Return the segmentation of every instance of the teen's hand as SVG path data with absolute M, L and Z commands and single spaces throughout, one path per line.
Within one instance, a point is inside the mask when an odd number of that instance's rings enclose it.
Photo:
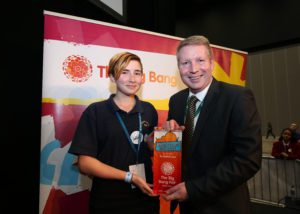
M 139 188 L 143 193 L 148 195 L 151 196 L 156 196 L 158 195 L 154 194 L 152 188 L 151 190 L 152 185 L 147 183 L 144 179 L 139 176 L 135 174 L 133 174 L 132 180 L 132 184 Z

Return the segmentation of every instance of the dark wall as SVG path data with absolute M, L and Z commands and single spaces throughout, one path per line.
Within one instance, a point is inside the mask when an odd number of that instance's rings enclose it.
M 187 0 L 184 5 L 181 0 L 176 1 L 182 6 L 177 6 L 176 25 L 176 29 L 175 34 L 180 37 L 185 37 L 194 34 L 201 34 L 207 36 L 213 44 L 219 45 L 236 49 L 248 51 L 254 51 L 258 49 L 264 49 L 294 43 L 300 40 L 300 16 L 299 11 L 300 5 L 300 1 L 296 0 L 274 0 L 270 1 L 266 0 L 230 0 L 224 1 L 212 0 Z
M 277 136 L 279 136 L 283 128 L 288 127 L 293 122 L 300 124 L 300 101 L 299 96 L 300 64 L 300 43 L 293 45 L 270 49 L 262 51 L 258 51 L 249 54 L 247 59 L 246 86 L 253 90 L 260 115 L 261 116 L 263 135 L 266 135 L 267 131 L 267 123 L 271 122 L 273 129 L 273 133 Z
M 26 0 L 26 4 L 22 2 L 7 3 L 1 10 L 1 31 L 2 39 L 1 50 L 2 54 L 1 61 L 1 106 L 5 109 L 2 109 L 1 126 L 1 184 L 1 194 L 4 199 L 1 204 L 2 212 L 15 213 L 37 213 L 39 196 L 39 165 L 40 117 L 41 90 L 42 72 L 42 54 L 43 16 L 41 3 L 34 3 Z

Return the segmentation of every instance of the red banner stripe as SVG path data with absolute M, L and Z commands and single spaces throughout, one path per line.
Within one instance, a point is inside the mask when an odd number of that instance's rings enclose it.
M 152 34 L 146 32 L 140 32 L 133 29 L 131 30 L 119 28 L 122 26 L 117 27 L 102 25 L 60 17 L 45 15 L 45 24 L 46 22 L 44 33 L 45 31 L 44 38 L 47 39 L 57 40 L 71 42 L 87 45 L 96 45 L 128 49 L 145 51 L 158 53 L 169 54 L 175 55 L 177 46 L 180 40 L 175 38 L 167 37 L 162 37 L 162 35 L 158 35 Z

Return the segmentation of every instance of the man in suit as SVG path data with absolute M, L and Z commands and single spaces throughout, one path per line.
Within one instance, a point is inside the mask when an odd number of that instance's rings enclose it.
M 213 78 L 212 73 L 214 66 L 214 57 L 208 39 L 203 36 L 192 36 L 180 42 L 177 48 L 177 61 L 181 79 L 188 88 L 177 93 L 170 98 L 168 119 L 163 128 L 170 130 L 183 129 L 183 143 L 182 172 L 183 182 L 169 189 L 163 197 L 167 200 L 179 202 L 181 214 L 192 214 L 196 213 L 207 214 L 250 214 L 250 203 L 247 182 L 260 168 L 261 162 L 261 124 L 254 97 L 251 91 L 247 88 L 220 82 Z M 193 94 L 198 100 L 196 104 L 196 113 L 194 120 L 194 130 L 190 142 L 185 142 L 185 120 L 187 116 L 187 101 Z M 197 113 L 201 109 L 200 114 Z

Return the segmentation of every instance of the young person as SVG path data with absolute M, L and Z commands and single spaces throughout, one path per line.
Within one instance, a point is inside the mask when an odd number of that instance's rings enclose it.
M 145 135 L 150 134 L 157 125 L 158 117 L 156 110 L 150 103 L 139 100 L 136 94 L 142 85 L 143 73 L 143 67 L 140 59 L 137 55 L 127 52 L 123 52 L 117 54 L 110 59 L 108 72 L 110 79 L 116 86 L 116 93 L 111 95 L 109 99 L 89 105 L 83 113 L 81 117 L 70 148 L 69 152 L 78 156 L 78 166 L 81 172 L 92 177 L 93 179 L 90 197 L 89 209 L 91 214 L 98 213 L 115 213 L 148 214 L 159 213 L 159 197 L 154 195 L 149 183 L 152 183 L 152 172 L 151 153 L 145 141 Z
M 294 122 L 290 124 L 289 127 L 292 131 L 292 136 L 295 140 L 296 141 L 299 143 L 300 143 L 300 134 L 297 130 L 298 128 L 298 124 Z
M 271 155 L 275 157 L 275 158 L 290 159 L 300 159 L 300 145 L 293 137 L 293 130 L 289 128 L 284 128 L 286 129 L 283 129 L 280 136 L 278 140 L 274 142 L 272 147 L 272 151 Z
M 233 214 L 250 214 L 250 200 L 246 182 L 260 169 L 262 154 L 261 137 L 261 123 L 253 94 L 250 89 L 218 81 L 213 78 L 212 73 L 214 66 L 213 52 L 208 39 L 203 36 L 191 36 L 180 42 L 177 48 L 177 61 L 181 78 L 187 88 L 177 93 L 170 98 L 168 120 L 163 127 L 170 130 L 184 127 L 182 147 L 183 151 L 182 162 L 182 172 L 183 182 L 169 189 L 163 197 L 167 200 L 174 200 L 179 201 L 181 214 Z M 192 108 L 186 107 L 190 100 L 196 100 Z M 188 109 L 196 110 L 190 114 Z M 192 125 L 186 121 L 191 121 Z

